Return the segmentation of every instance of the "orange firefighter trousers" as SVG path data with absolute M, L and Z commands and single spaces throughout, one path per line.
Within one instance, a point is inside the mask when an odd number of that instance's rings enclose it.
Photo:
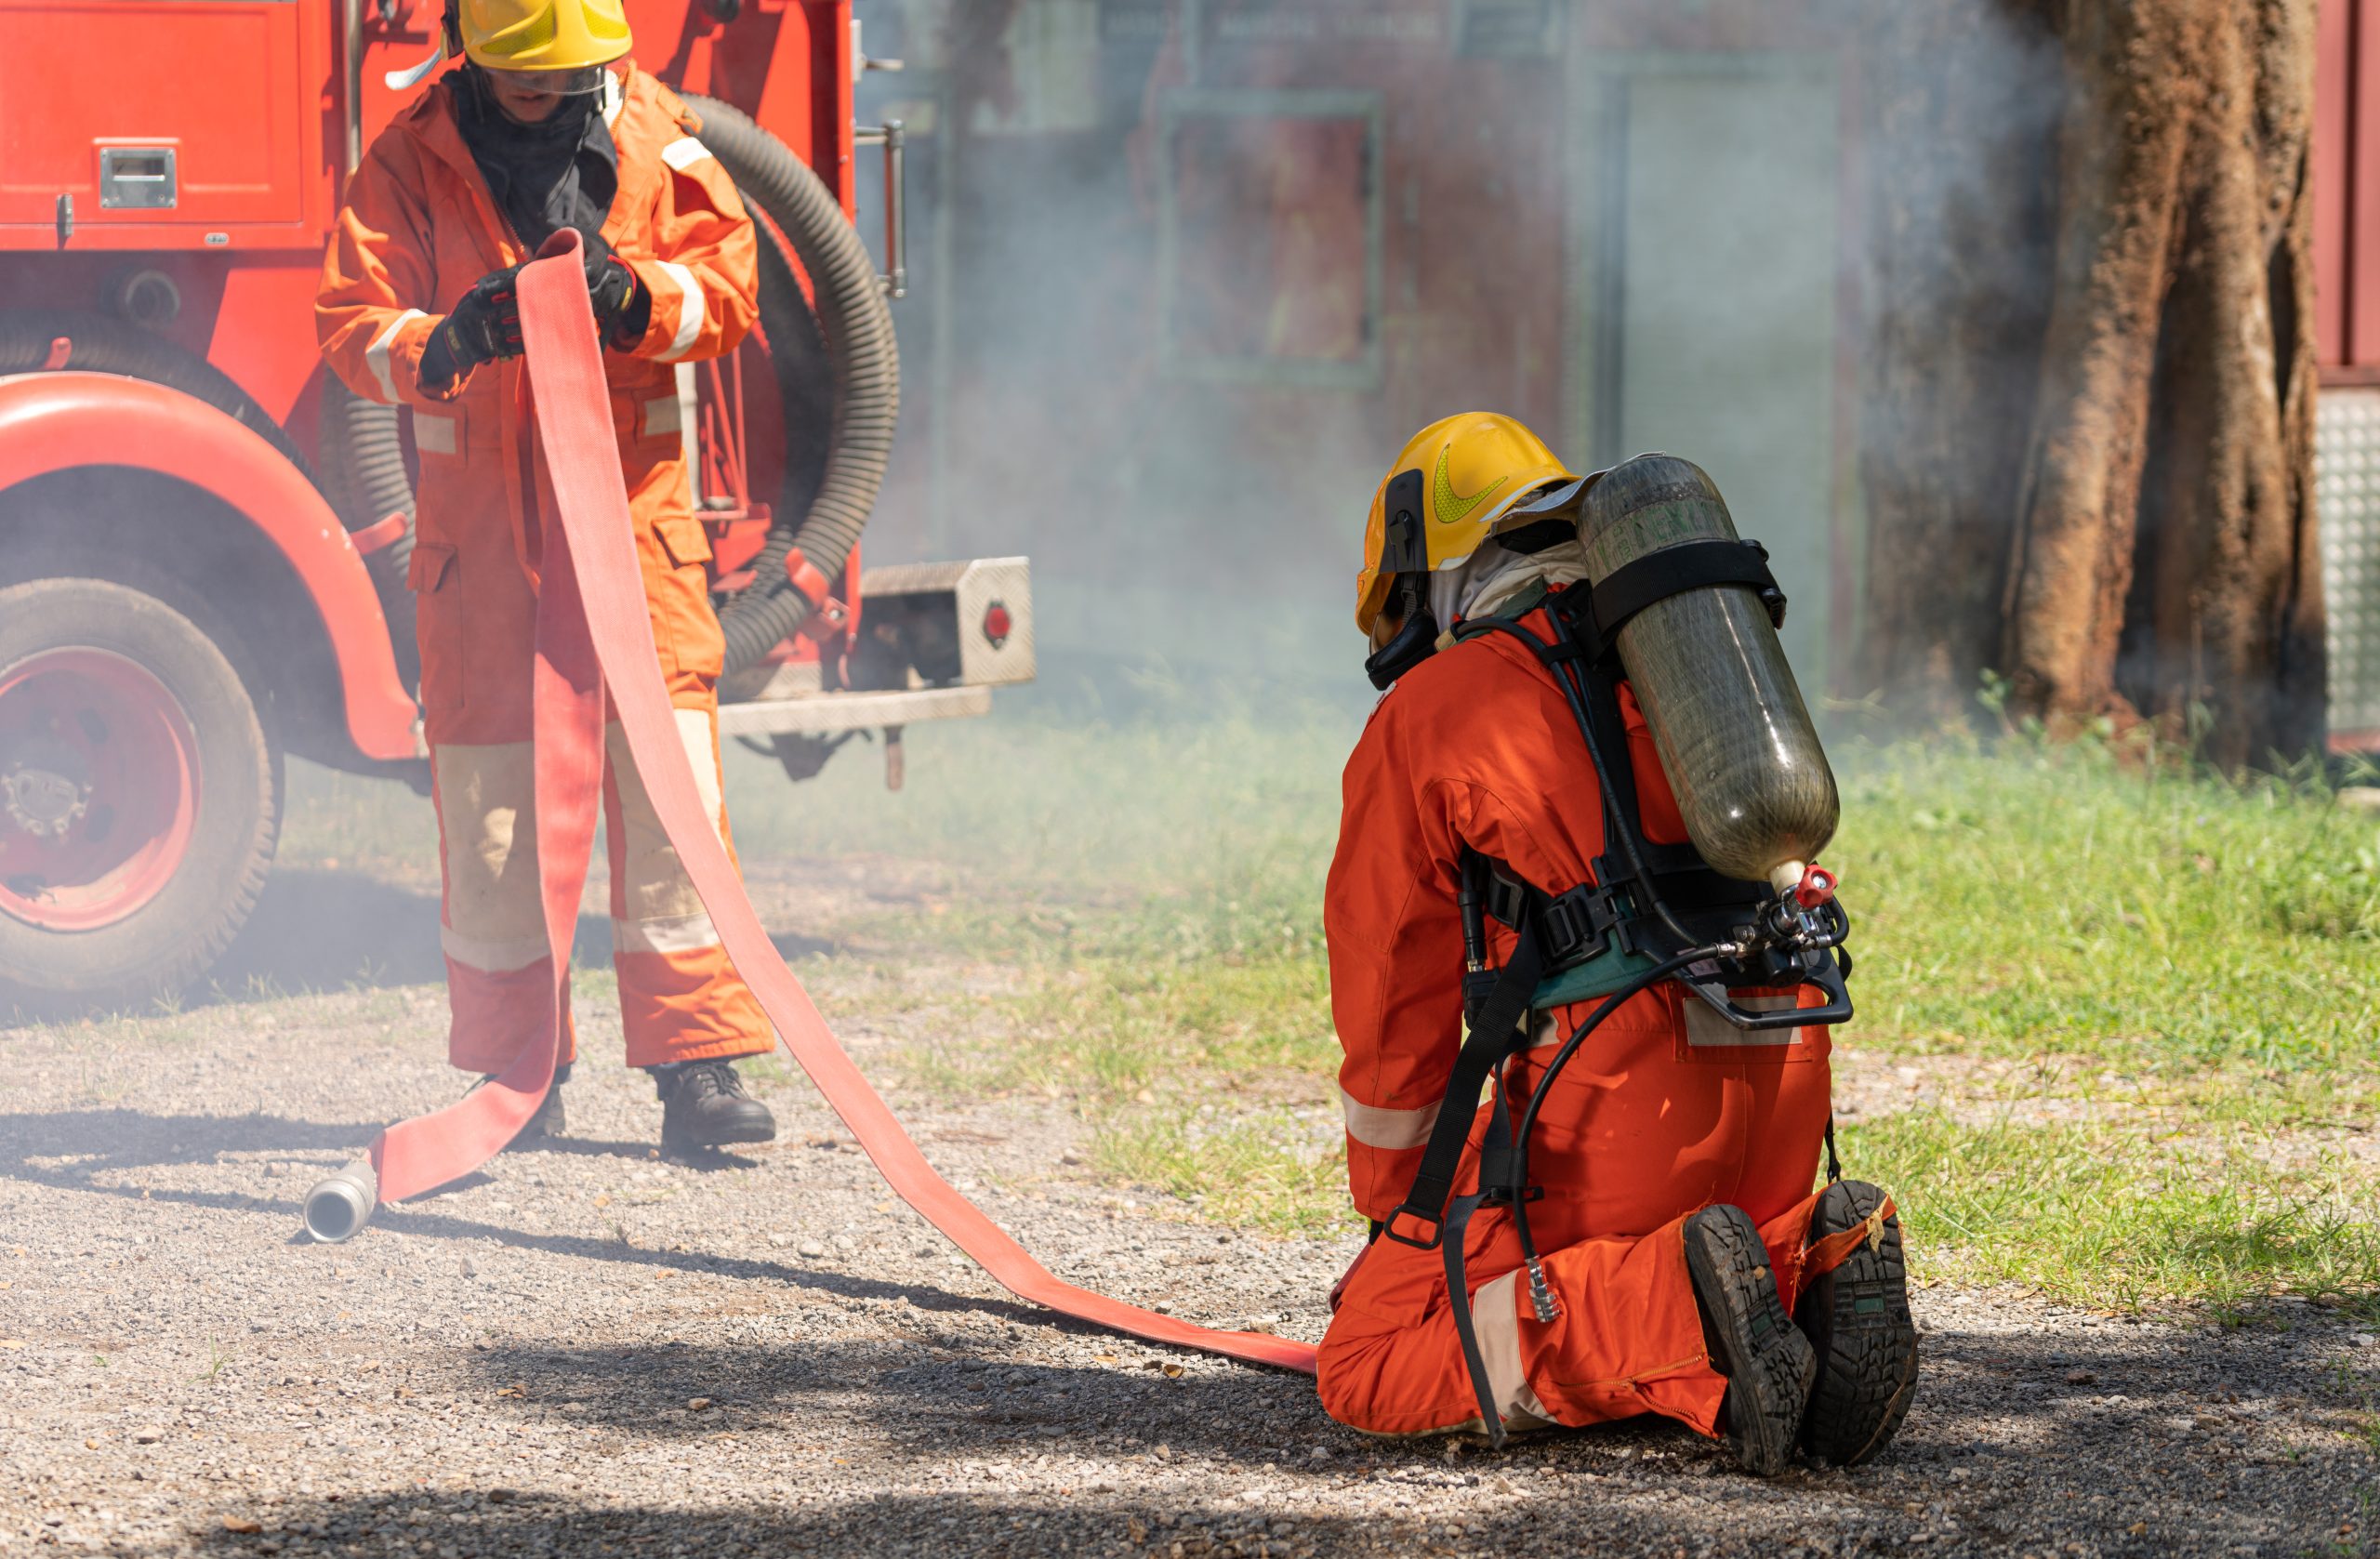
M 1509 1430 L 1659 1413 L 1714 1433 L 1726 1383 L 1710 1363 L 1684 1256 L 1683 1221 L 1711 1203 L 1736 1203 L 1759 1223 L 1788 1305 L 1798 1287 L 1830 1088 L 1826 1030 L 1737 1031 L 1669 982 L 1623 1004 L 1569 1063 L 1551 1092 L 1531 1143 L 1532 1233 L 1562 1314 L 1550 1324 L 1536 1320 L 1509 1212 L 1483 1209 L 1468 1229 L 1466 1281 L 1493 1401 Z M 1353 1199 L 1367 1218 L 1384 1222 L 1410 1187 L 1460 1046 L 1462 960 L 1456 866 L 1466 846 L 1548 892 L 1588 881 L 1603 845 L 1600 795 L 1567 703 L 1527 651 L 1503 635 L 1456 643 L 1411 671 L 1379 705 L 1345 771 L 1342 836 L 1326 893 L 1326 918 Z M 1457 1337 L 1442 1253 L 1381 1237 L 1364 1251 L 1341 1285 L 1317 1364 L 1320 1397 L 1335 1420 L 1371 1433 L 1411 1435 L 1478 1425 L 1481 1412 Z M 1681 842 L 1685 832 L 1633 694 L 1622 693 L 1643 827 L 1656 842 Z M 1552 1015 L 1514 1066 L 1522 1098 L 1593 1002 Z M 1473 1191 L 1485 1110 L 1475 1118 L 1459 1193 Z M 1524 623 L 1546 636 L 1541 613 Z
M 417 596 L 423 707 L 442 836 L 442 938 L 450 979 L 450 1061 L 469 1071 L 496 1072 L 545 1028 L 553 980 L 540 905 L 534 813 L 531 694 L 537 563 L 554 507 L 527 377 L 518 359 L 483 365 L 440 395 L 421 389 L 417 363 L 443 310 L 483 275 L 530 258 L 498 212 L 454 121 L 451 80 L 436 86 L 378 137 L 350 185 L 325 259 L 317 303 L 318 333 L 328 365 L 359 395 L 410 408 L 421 478 L 410 582 Z M 724 647 L 708 599 L 708 537 L 694 511 L 686 456 L 693 384 L 682 365 L 735 350 L 758 311 L 755 233 L 730 178 L 697 139 L 698 122 L 664 86 L 631 64 L 615 77 L 602 110 L 619 152 L 619 187 L 602 233 L 652 295 L 651 323 L 642 338 L 605 353 L 607 381 L 656 644 L 688 754 L 723 839 L 715 693 Z M 760 1053 L 774 1038 L 662 831 L 614 725 L 605 790 L 614 954 L 630 1065 Z

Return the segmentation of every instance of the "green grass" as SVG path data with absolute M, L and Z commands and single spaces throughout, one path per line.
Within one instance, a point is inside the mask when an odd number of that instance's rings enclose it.
M 1838 1037 L 1844 1050 L 1911 1060 L 2013 1062 L 1957 1109 L 1875 1117 L 1845 1132 L 1854 1164 L 1901 1196 L 1921 1272 L 2025 1284 L 2098 1305 L 2208 1302 L 2227 1315 L 2271 1291 L 2368 1296 L 2380 1282 L 2372 1175 L 2342 1158 L 2277 1169 L 2254 1148 L 2309 1128 L 2380 1124 L 2380 818 L 2342 808 L 2316 786 L 2236 785 L 2125 764 L 2103 748 L 1948 743 L 1844 751 L 1844 825 L 1830 854 L 1855 916 L 1861 1018 Z M 870 850 L 958 861 L 950 913 L 906 927 L 911 946 L 1001 965 L 1012 978 L 904 1059 L 909 1082 L 956 1097 L 1012 1092 L 1064 1102 L 1091 1124 L 1092 1166 L 1110 1178 L 1189 1198 L 1205 1216 L 1288 1230 L 1329 1227 L 1347 1221 L 1334 1111 L 1336 1060 L 1319 932 L 1320 878 L 1336 826 L 1336 766 L 1353 730 L 1229 721 L 1197 728 L 970 733 L 1027 783 L 972 783 L 901 820 L 908 838 L 861 830 Z M 2068 1102 L 2058 1119 L 2025 1125 L 2001 1106 L 2036 1095 Z
M 1859 920 L 1861 1037 L 1901 1048 L 2025 1056 L 2046 1049 L 2103 1057 L 2132 1069 L 2183 1076 L 2211 1066 L 2273 1073 L 2370 1066 L 2380 1006 L 2380 819 L 2334 807 L 2326 795 L 2269 784 L 2245 787 L 2125 769 L 2096 748 L 2003 755 L 1901 746 L 1866 759 L 1845 786 L 1844 828 L 1833 855 Z
M 1967 1080 L 1950 1108 L 1869 1117 L 1844 1133 L 1854 1169 L 1896 1190 L 1921 1273 L 2024 1285 L 2099 1305 L 2203 1301 L 2228 1315 L 2274 1290 L 2369 1297 L 2380 1282 L 2373 1170 L 2310 1148 L 2309 1129 L 2380 1127 L 2380 814 L 2342 809 L 2317 783 L 2228 783 L 2122 759 L 2104 746 L 1949 741 L 1837 749 L 1844 822 L 1830 858 L 1854 916 L 1860 1018 L 1837 1036 L 1846 1057 L 1885 1057 Z M 1346 1222 L 1319 901 L 1337 824 L 1339 767 L 1360 725 L 1349 710 L 1186 709 L 1169 719 L 1062 723 L 1023 711 L 909 733 L 908 787 L 888 796 L 876 752 L 854 744 L 816 782 L 790 787 L 768 760 L 731 751 L 728 795 L 746 861 L 866 857 L 934 879 L 928 905 L 891 903 L 825 930 L 867 952 L 806 966 L 826 1003 L 931 1010 L 897 1059 L 907 1084 L 956 1098 L 1012 1094 L 1055 1102 L 1083 1116 L 1097 1172 L 1192 1200 L 1204 1216 L 1288 1230 Z M 297 858 L 433 861 L 424 802 L 331 778 L 316 787 L 326 813 L 292 818 Z M 948 971 L 920 993 L 917 970 Z
M 2070 1300 L 2133 1311 L 2188 1300 L 2235 1320 L 2254 1301 L 2282 1292 L 2340 1300 L 2380 1315 L 2380 1227 L 2373 1223 L 2373 1182 L 2334 1154 L 2301 1168 L 2277 1168 L 2256 1153 L 2252 1134 L 2227 1131 L 2177 1140 L 2110 1121 L 2053 1125 L 1963 1120 L 1929 1109 L 1883 1116 L 1843 1132 L 1844 1156 L 1857 1172 L 1893 1190 L 1917 1266 L 1936 1275 L 2032 1285 Z

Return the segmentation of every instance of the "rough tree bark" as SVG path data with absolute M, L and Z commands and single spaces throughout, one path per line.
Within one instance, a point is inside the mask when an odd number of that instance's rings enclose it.
M 1906 33 L 2038 20 L 2060 39 L 2063 95 L 2048 165 L 2028 178 L 2021 98 L 2000 99 L 1904 51 L 1897 78 L 1914 112 L 1935 114 L 1932 148 L 1996 147 L 2019 161 L 1977 187 L 2003 218 L 2017 281 L 1960 286 L 1909 313 L 1941 323 L 1942 347 L 1891 335 L 1895 282 L 1888 269 L 1871 403 L 1885 437 L 1871 436 L 1867 474 L 1877 535 L 1866 666 L 1902 705 L 1937 706 L 1979 664 L 2008 671 L 2015 706 L 2061 730 L 2147 719 L 2177 734 L 2194 706 L 2210 712 L 2206 755 L 2228 766 L 2319 747 L 2321 727 L 2321 606 L 2310 482 L 2313 389 L 2309 183 L 2315 0 L 2045 0 L 2043 5 L 1923 0 L 1896 24 Z M 1887 134 L 1877 178 L 1883 212 L 1909 209 L 1927 170 Z M 2042 295 L 2026 292 L 2023 242 L 2043 190 L 2056 192 Z M 2018 390 L 1977 344 L 1997 327 L 2002 350 L 2035 352 L 2030 387 Z M 1994 438 L 2011 409 L 2030 403 L 2029 437 Z M 1996 644 L 1976 596 L 1997 578 Z M 1994 529 L 2011 541 L 1994 568 L 1979 553 Z M 2029 297 L 2046 297 L 2038 337 L 2027 343 Z M 1879 232 L 1880 268 L 1895 257 L 1890 229 Z M 1993 108 L 2016 110 L 2015 127 L 1990 123 Z

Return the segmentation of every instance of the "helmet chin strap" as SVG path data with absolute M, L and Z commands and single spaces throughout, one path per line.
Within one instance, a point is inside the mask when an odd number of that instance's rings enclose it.
M 1435 653 L 1440 630 L 1427 600 L 1426 576 L 1408 573 L 1399 576 L 1398 588 L 1404 599 L 1403 624 L 1388 643 L 1368 657 L 1363 666 L 1374 688 L 1384 692 L 1405 674 Z

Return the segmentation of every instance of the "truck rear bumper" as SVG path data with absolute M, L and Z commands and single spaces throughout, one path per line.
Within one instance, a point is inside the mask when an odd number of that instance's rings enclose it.
M 985 686 L 959 686 L 864 693 L 844 692 L 725 704 L 720 710 L 720 727 L 722 736 L 782 733 L 829 734 L 855 729 L 900 726 L 934 720 L 975 717 L 989 713 L 992 689 Z

